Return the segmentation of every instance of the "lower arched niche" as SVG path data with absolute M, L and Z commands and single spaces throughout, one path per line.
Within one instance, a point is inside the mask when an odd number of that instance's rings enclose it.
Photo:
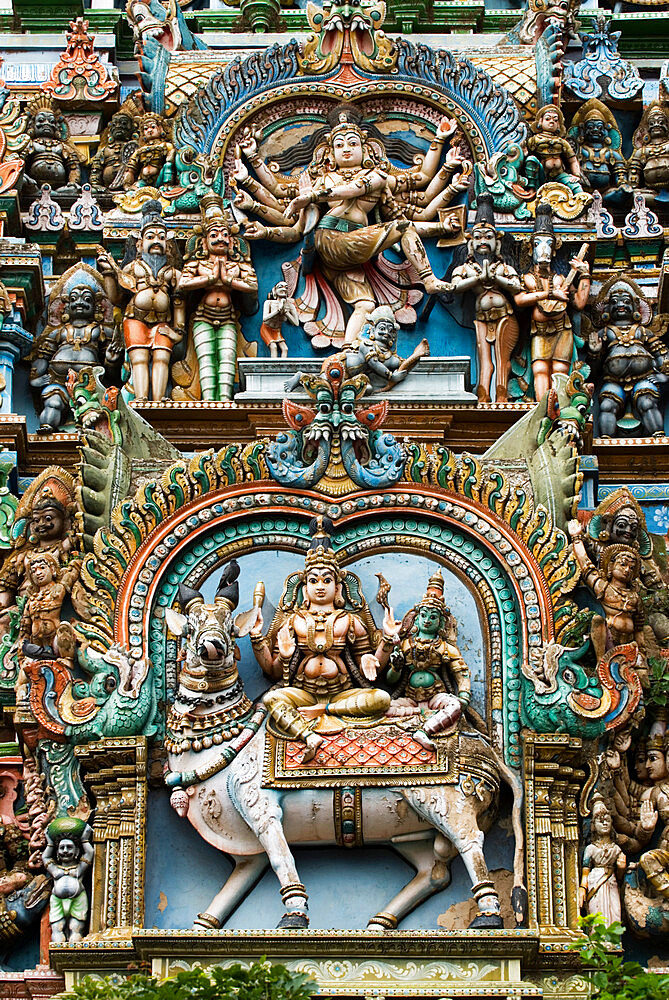
M 160 928 L 187 928 L 220 888 L 232 867 L 228 859 L 202 840 L 188 822 L 179 818 L 169 805 L 169 794 L 157 789 L 149 794 L 147 836 L 146 924 Z M 390 847 L 342 848 L 335 846 L 293 848 L 298 869 L 310 895 L 310 927 L 315 928 L 359 929 L 412 878 L 413 871 L 409 863 Z M 411 551 L 379 552 L 348 560 L 345 566 L 360 578 L 364 594 L 379 627 L 384 613 L 375 600 L 380 572 L 391 585 L 390 602 L 398 619 L 423 597 L 430 575 L 440 568 L 444 578 L 445 599 L 458 623 L 458 645 L 471 671 L 474 708 L 487 719 L 489 702 L 485 669 L 488 645 L 486 618 L 478 596 L 467 581 L 442 562 Z M 304 566 L 302 554 L 272 548 L 239 555 L 240 611 L 250 607 L 256 582 L 263 579 L 266 590 L 265 621 L 280 599 L 285 577 Z M 476 912 L 469 881 L 459 857 L 453 863 L 450 887 L 423 903 L 401 923 L 402 930 L 451 925 L 450 909 L 455 906 L 459 926 Z M 229 929 L 270 929 L 278 923 L 283 911 L 274 872 L 268 870 L 224 925 Z M 502 870 L 500 888 L 507 895 L 503 872 L 512 868 L 513 853 L 508 804 L 503 791 L 501 815 L 486 838 L 485 851 L 488 864 L 493 871 Z M 240 639 L 240 673 L 248 694 L 255 699 L 269 686 L 254 658 L 248 638 Z M 199 587 L 208 602 L 214 597 L 220 573 L 217 568 Z M 502 898 L 504 910 L 509 902 Z

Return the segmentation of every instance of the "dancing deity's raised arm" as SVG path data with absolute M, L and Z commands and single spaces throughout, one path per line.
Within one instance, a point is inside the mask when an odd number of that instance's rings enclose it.
M 439 169 L 445 140 L 456 132 L 457 122 L 453 119 L 443 118 L 436 130 L 435 137 L 430 144 L 421 164 L 406 172 L 411 176 L 414 186 L 423 186 L 429 183 L 435 176 Z

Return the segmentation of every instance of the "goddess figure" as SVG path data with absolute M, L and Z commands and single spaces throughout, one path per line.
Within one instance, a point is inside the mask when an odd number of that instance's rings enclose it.
M 398 244 L 415 274 L 414 284 L 422 284 L 428 294 L 450 291 L 450 284 L 438 279 L 433 272 L 421 236 L 446 234 L 444 221 L 431 221 L 466 183 L 467 164 L 450 149 L 443 167 L 439 167 L 445 140 L 455 132 L 456 123 L 443 118 L 429 147 L 418 166 L 400 171 L 391 165 L 382 141 L 361 128 L 352 109 L 338 109 L 338 121 L 316 147 L 309 166 L 299 177 L 299 183 L 270 169 L 258 153 L 255 138 L 248 134 L 239 146 L 252 165 L 258 180 L 251 178 L 240 160 L 237 165 L 234 179 L 249 190 L 238 197 L 240 207 L 251 210 L 269 225 L 256 221 L 246 223 L 246 237 L 289 243 L 313 232 L 313 245 L 324 276 L 352 311 L 346 324 L 345 343 L 355 340 L 376 305 L 384 304 L 375 291 L 369 265 L 384 251 Z M 447 180 L 461 166 L 463 172 L 449 185 Z
M 434 748 L 430 736 L 453 729 L 471 698 L 471 681 L 470 672 L 455 642 L 455 621 L 444 601 L 444 581 L 440 570 L 430 577 L 426 593 L 420 602 L 405 615 L 402 622 L 395 623 L 391 610 L 387 609 L 384 621 L 383 640 L 377 652 L 378 659 L 382 667 L 389 664 L 386 676 L 388 683 L 393 686 L 393 697 L 388 714 L 397 717 L 418 716 L 422 724 L 412 735 L 415 740 L 427 748 Z M 421 720 L 427 714 L 426 722 Z
M 340 569 L 329 538 L 330 523 L 320 516 L 312 524 L 312 543 L 305 560 L 305 572 L 288 577 L 279 609 L 266 635 L 262 635 L 263 620 L 260 614 L 250 634 L 254 653 L 263 672 L 278 683 L 263 696 L 271 718 L 282 733 L 305 744 L 303 761 L 312 760 L 324 737 L 311 727 L 310 720 L 326 716 L 350 718 L 384 715 L 390 704 L 389 694 L 372 686 L 380 664 L 373 652 L 379 637 L 367 606 L 362 600 L 360 614 L 346 609 L 344 591 L 347 574 Z M 322 718 L 319 727 L 332 730 L 332 720 Z
M 579 895 L 580 908 L 588 913 L 602 913 L 608 925 L 621 919 L 621 905 L 619 887 L 619 881 L 625 872 L 626 858 L 620 846 L 616 843 L 611 813 L 602 797 L 596 799 L 592 812 L 592 839 L 584 852 L 581 885 Z

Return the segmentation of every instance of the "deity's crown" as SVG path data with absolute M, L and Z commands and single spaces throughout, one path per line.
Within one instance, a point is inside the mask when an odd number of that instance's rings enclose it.
M 309 529 L 312 536 L 309 550 L 305 558 L 305 573 L 317 567 L 331 569 L 337 574 L 339 570 L 338 561 L 332 546 L 330 534 L 334 529 L 332 522 L 327 518 L 320 515 L 310 521 Z
M 643 514 L 639 504 L 626 487 L 621 487 L 610 494 L 603 502 L 601 506 L 601 515 L 613 516 L 621 510 L 625 508 L 633 509 L 640 521 L 643 521 Z
M 50 94 L 39 93 L 29 101 L 26 106 L 26 110 L 30 116 L 35 117 L 40 111 L 47 110 L 58 116 L 57 112 Z
M 223 224 L 229 228 L 232 224 L 229 215 L 226 211 L 221 196 L 213 193 L 208 193 L 201 199 L 200 206 L 203 227 L 206 232 L 209 228 Z
M 162 214 L 162 204 L 157 199 L 151 199 L 143 204 L 141 210 L 142 216 L 141 231 L 151 226 L 159 225 L 166 229 L 166 224 Z
M 649 735 L 646 741 L 646 751 L 657 750 L 664 752 L 667 748 L 667 734 L 659 731 L 655 731 Z
M 350 115 L 348 111 L 341 111 L 338 116 L 338 123 L 331 129 L 330 136 L 332 142 L 337 134 L 355 132 L 363 141 L 366 137 L 366 133 L 362 130 L 358 124 Z
M 38 486 L 32 498 L 31 510 L 35 511 L 53 508 L 65 512 L 74 499 L 74 485 L 69 474 L 66 480 L 61 472 L 57 474 L 47 474 L 44 479 Z
M 425 595 L 420 602 L 420 607 L 428 607 L 435 608 L 443 614 L 447 613 L 444 598 L 444 582 L 441 570 L 437 570 L 429 579 Z
M 604 116 L 602 112 L 595 107 L 593 107 L 583 116 L 582 123 L 595 120 L 600 121 L 605 121 Z

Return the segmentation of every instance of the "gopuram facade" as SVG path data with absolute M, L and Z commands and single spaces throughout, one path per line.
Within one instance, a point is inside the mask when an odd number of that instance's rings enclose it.
M 655 0 L 322 0 L 130 0 L 125 9 L 110 0 L 11 0 L 0 16 L 0 997 L 46 1000 L 88 977 L 148 969 L 161 978 L 191 967 L 272 961 L 313 977 L 325 998 L 581 998 L 591 991 L 575 950 L 581 914 L 625 924 L 624 952 L 653 971 L 669 966 L 669 67 L 669 5 Z

